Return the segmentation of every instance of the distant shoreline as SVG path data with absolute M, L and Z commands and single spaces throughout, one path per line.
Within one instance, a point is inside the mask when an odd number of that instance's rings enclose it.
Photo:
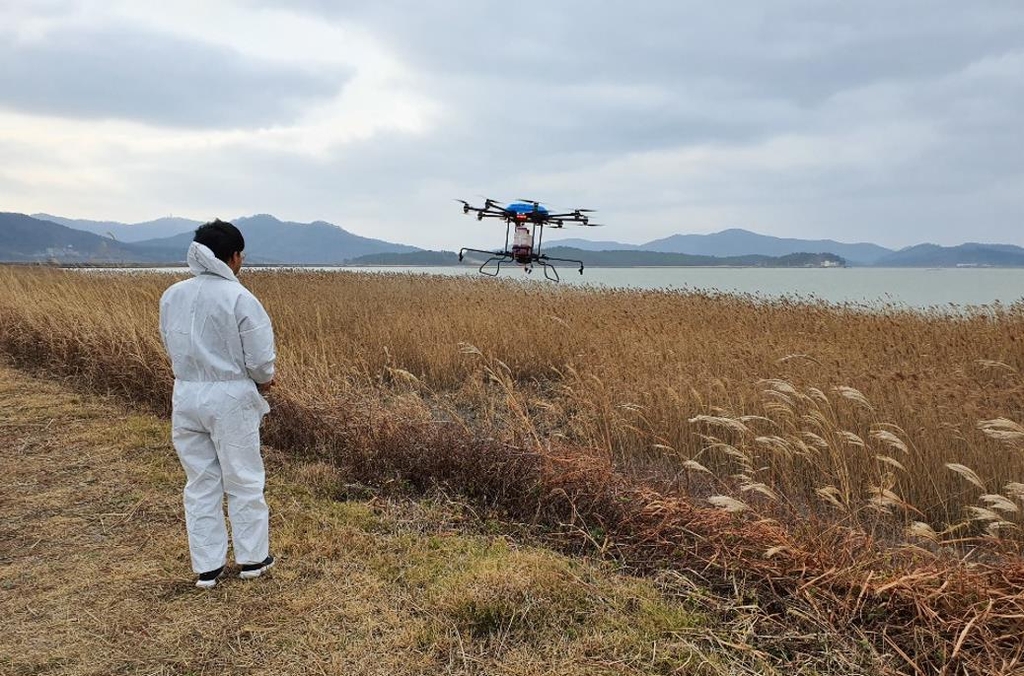
M 850 267 L 846 273 L 814 272 L 814 268 L 795 268 L 728 266 L 667 267 L 588 267 L 581 276 L 575 268 L 558 269 L 562 284 L 577 287 L 604 287 L 688 292 L 697 291 L 748 296 L 766 300 L 785 297 L 816 302 L 862 305 L 870 309 L 894 304 L 914 309 L 943 307 L 945 311 L 959 312 L 962 308 L 999 303 L 1024 308 L 1024 268 L 916 268 Z M 263 264 L 244 269 L 242 279 L 295 275 L 305 278 L 330 277 L 419 277 L 428 288 L 436 279 L 460 278 L 460 285 L 491 281 L 477 272 L 477 266 L 468 265 L 456 266 L 280 266 Z M 93 276 L 139 278 L 165 277 L 169 280 L 191 276 L 185 264 L 159 266 L 98 264 L 84 265 L 77 262 L 63 268 L 24 263 L 5 268 L 13 274 L 20 270 L 33 277 L 48 277 L 51 273 L 31 274 L 33 267 L 65 271 L 84 278 Z M 504 266 L 498 281 L 511 283 L 546 283 L 542 269 L 529 276 L 522 270 Z
M 435 264 L 383 264 L 291 263 L 245 263 L 245 269 L 279 269 L 283 268 L 298 269 L 319 269 L 326 268 L 355 270 L 383 268 L 406 269 L 412 268 L 477 269 L 480 265 L 470 264 L 457 264 L 453 265 Z M 62 269 L 127 269 L 182 268 L 187 267 L 185 263 L 69 263 L 64 264 L 17 261 L 11 262 L 0 261 L 0 265 L 7 266 L 32 267 Z M 871 267 L 869 266 L 817 266 L 813 265 L 799 266 L 731 265 L 586 265 L 584 270 L 591 269 L 790 269 L 840 269 L 844 267 Z M 502 268 L 513 269 L 521 266 L 513 264 L 504 264 Z M 564 269 L 575 269 L 570 265 Z
M 594 263 L 585 265 L 585 269 L 788 269 L 792 270 L 799 269 L 919 269 L 923 270 L 968 269 L 1023 269 L 1022 265 L 957 264 L 953 265 L 899 265 L 893 266 L 871 265 L 612 265 Z M 480 267 L 476 263 L 287 263 L 246 263 L 246 269 L 270 268 L 279 269 L 284 267 L 303 269 L 333 268 L 342 269 L 393 268 L 398 269 L 421 268 L 472 269 Z M 9 261 L 0 260 L 0 264 L 21 267 L 46 267 L 60 269 L 137 269 L 186 267 L 185 261 L 174 263 L 116 262 L 103 263 L 71 262 L 51 262 L 16 260 Z M 511 269 L 520 265 L 508 263 L 503 266 Z
M 1021 270 L 1024 266 L 975 265 L 923 266 L 880 266 L 858 265 L 834 266 L 802 265 L 790 266 L 760 265 L 594 265 L 585 265 L 585 270 L 596 269 L 666 269 L 724 269 L 793 270 L 827 270 L 850 269 L 883 270 Z M 401 269 L 477 269 L 480 265 L 470 264 L 355 264 L 321 263 L 245 263 L 245 269 L 321 269 L 325 268 L 353 270 L 386 268 Z M 71 263 L 62 264 L 16 261 L 0 261 L 0 266 L 10 266 L 67 269 L 131 269 L 182 268 L 187 267 L 185 263 Z M 503 268 L 513 269 L 519 265 L 507 264 Z

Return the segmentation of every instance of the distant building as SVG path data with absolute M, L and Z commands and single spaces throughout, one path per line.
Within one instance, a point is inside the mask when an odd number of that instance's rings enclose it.
M 65 247 L 47 247 L 44 254 L 41 256 L 49 259 L 56 258 L 81 257 L 81 254 L 74 249 L 74 246 L 69 244 Z

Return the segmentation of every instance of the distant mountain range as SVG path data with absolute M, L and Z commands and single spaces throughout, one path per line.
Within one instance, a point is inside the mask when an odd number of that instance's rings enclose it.
M 699 266 L 718 265 L 790 267 L 852 265 L 886 267 L 940 267 L 973 266 L 1024 267 L 1024 248 L 1015 245 L 968 243 L 951 247 L 922 244 L 895 251 L 875 244 L 771 237 L 738 228 L 705 235 L 680 234 L 639 245 L 573 238 L 547 241 L 545 254 L 583 260 L 588 267 L 669 266 Z M 75 219 L 43 214 L 0 213 L 0 261 L 102 264 L 180 264 L 199 221 L 170 217 L 135 224 Z M 457 254 L 447 251 L 428 251 L 411 246 L 356 235 L 328 222 L 298 223 L 285 221 L 264 214 L 232 220 L 245 234 L 247 261 L 258 264 L 333 265 L 457 265 Z
M 304 265 L 331 264 L 342 264 L 353 258 L 372 254 L 421 252 L 420 248 L 359 236 L 332 224 L 321 221 L 306 224 L 281 221 L 270 215 L 258 215 L 232 220 L 245 236 L 247 260 L 252 263 L 271 263 Z M 193 238 L 195 225 L 189 231 L 169 237 L 147 240 L 146 244 L 184 252 Z
M 843 259 L 832 254 L 816 254 L 800 253 L 777 257 L 755 255 L 732 257 L 695 256 L 686 254 L 631 250 L 592 251 L 562 246 L 554 246 L 544 252 L 553 257 L 584 261 L 585 267 L 701 267 L 724 266 L 763 267 L 836 267 L 844 265 Z M 431 265 L 435 266 L 458 265 L 458 254 L 450 251 L 420 251 L 411 253 L 377 254 L 364 256 L 350 260 L 349 265 L 371 265 L 375 266 L 394 265 Z M 488 256 L 478 253 L 467 253 L 465 260 L 466 264 L 479 265 L 486 260 Z
M 756 254 L 739 256 L 710 256 L 671 252 L 636 250 L 588 251 L 575 248 L 560 246 L 553 246 L 546 252 L 553 257 L 582 260 L 589 267 L 707 267 L 722 266 L 745 267 L 840 267 L 845 265 L 844 259 L 831 253 L 796 253 L 779 256 L 760 255 Z
M 876 267 L 969 267 L 980 266 L 1003 267 L 1024 267 L 1024 248 L 1012 245 L 968 243 L 953 247 L 944 247 L 932 244 L 922 244 L 906 248 L 887 255 L 875 262 Z
M 134 224 L 128 224 L 110 221 L 100 221 L 80 219 L 72 219 L 46 214 L 31 214 L 33 218 L 53 222 L 74 229 L 88 232 L 120 241 L 129 243 L 161 238 L 194 231 L 202 222 L 170 216 L 146 222 Z
M 0 261 L 18 262 L 109 263 L 181 264 L 199 223 L 185 219 L 166 218 L 139 224 L 74 220 L 50 216 L 46 219 L 11 213 L 0 213 Z M 259 264 L 338 265 L 360 256 L 387 253 L 406 253 L 422 251 L 415 247 L 359 236 L 324 221 L 306 224 L 281 221 L 270 215 L 257 215 L 233 220 L 245 235 L 247 262 Z
M 831 253 L 844 258 L 850 265 L 870 265 L 887 255 L 892 254 L 893 250 L 869 243 L 842 243 L 831 240 L 808 240 L 767 236 L 741 229 L 729 229 L 711 234 L 679 234 L 638 245 L 631 245 L 614 242 L 591 242 L 579 239 L 553 240 L 548 243 L 588 250 L 633 250 L 678 253 L 701 256 L 731 257 L 752 255 L 781 256 L 798 253 Z
M 56 261 L 64 263 L 114 263 L 131 262 L 155 264 L 182 260 L 183 251 L 172 252 L 143 243 L 135 244 L 125 243 L 55 223 L 36 219 L 22 214 L 0 213 L 0 261 L 13 262 L 39 262 Z
M 827 252 L 840 256 L 853 265 L 869 265 L 893 251 L 872 243 L 842 243 L 831 240 L 806 240 L 768 236 L 740 229 L 729 229 L 710 235 L 691 235 L 679 234 L 649 242 L 641 246 L 641 250 L 670 252 L 712 256 L 738 256 L 756 254 L 770 256 L 781 256 L 804 252 L 820 253 Z
M 548 240 L 548 246 L 566 246 L 593 252 L 604 251 L 650 251 L 680 253 L 698 256 L 737 257 L 756 255 L 778 257 L 801 253 L 831 253 L 844 259 L 850 266 L 903 267 L 945 267 L 968 266 L 1024 267 L 1024 248 L 1015 245 L 970 243 L 949 247 L 930 244 L 921 244 L 899 250 L 892 250 L 873 243 L 843 243 L 832 240 L 809 240 L 768 236 L 741 229 L 728 229 L 720 232 L 709 234 L 679 234 L 638 245 L 609 241 L 592 241 L 576 238 Z

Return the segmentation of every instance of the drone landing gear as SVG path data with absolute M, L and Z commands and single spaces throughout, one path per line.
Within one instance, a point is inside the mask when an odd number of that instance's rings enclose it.
M 567 263 L 572 263 L 578 265 L 578 271 L 581 276 L 585 267 L 582 261 L 571 259 L 554 258 L 544 255 L 540 255 L 537 259 L 538 263 L 543 266 L 545 278 L 550 281 L 561 282 L 557 270 L 554 265 L 552 265 L 547 261 L 555 261 Z
M 538 261 L 543 268 L 545 278 L 549 280 L 549 281 L 560 282 L 560 278 L 556 268 L 554 266 L 542 261 Z
M 551 262 L 570 263 L 578 266 L 579 275 L 583 274 L 584 266 L 583 262 L 578 260 L 549 257 L 543 254 L 535 256 L 528 263 L 524 263 L 508 252 L 500 252 L 488 251 L 466 248 L 462 248 L 459 253 L 459 262 L 463 261 L 465 252 L 474 252 L 489 256 L 478 268 L 479 272 L 484 275 L 494 277 L 498 276 L 502 263 L 516 263 L 523 265 L 524 269 L 528 274 L 532 272 L 535 265 L 539 264 L 543 269 L 545 278 L 550 281 L 560 282 L 560 277 L 556 268 Z M 496 264 L 493 272 L 488 271 L 487 267 L 492 263 Z

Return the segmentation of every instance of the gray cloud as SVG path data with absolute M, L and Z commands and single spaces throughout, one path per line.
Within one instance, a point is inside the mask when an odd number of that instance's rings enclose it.
M 886 111 L 927 121 L 956 115 L 960 92 L 946 98 L 930 84 L 983 60 L 1024 50 L 1024 8 L 1014 3 L 960 4 L 864 2 L 849 6 L 803 2 L 733 3 L 731 12 L 699 2 L 602 3 L 600 7 L 578 0 L 554 6 L 534 0 L 517 3 L 334 3 L 300 0 L 287 6 L 368 25 L 419 71 L 423 85 L 458 112 L 463 140 L 490 147 L 494 137 L 531 153 L 616 153 L 703 143 L 755 142 L 780 133 L 820 131 L 836 119 L 829 103 L 847 93 L 877 86 L 893 87 L 913 110 Z M 1020 111 L 1016 94 L 981 85 L 985 95 Z M 634 91 L 643 87 L 660 95 L 646 101 Z M 846 124 L 862 124 L 872 119 L 848 120 Z M 255 0 L 259 5 L 278 4 L 272 0 Z
M 770 3 L 735 2 L 724 8 L 701 2 L 605 2 L 598 6 L 586 0 L 568 0 L 555 4 L 534 0 L 512 4 L 493 0 L 470 3 L 456 2 L 331 3 L 318 0 L 277 1 L 253 0 L 253 4 L 304 10 L 368 25 L 388 38 L 389 44 L 421 68 L 442 73 L 474 74 L 486 80 L 505 83 L 507 93 L 531 82 L 566 84 L 599 81 L 688 85 L 710 81 L 769 96 L 815 101 L 842 90 L 875 82 L 929 77 L 956 70 L 984 56 L 1021 48 L 1024 8 L 1014 2 L 936 3 L 925 0 L 897 3 L 869 0 L 851 5 L 788 0 Z
M 47 35 L 43 41 L 4 40 L 0 45 L 0 106 L 24 112 L 93 119 L 117 118 L 181 127 L 210 128 L 252 127 L 287 122 L 295 118 L 307 105 L 333 97 L 341 90 L 350 74 L 337 71 L 308 70 L 250 59 L 226 48 L 123 27 L 110 27 L 100 30 L 78 31 L 64 30 Z
M 316 158 L 272 148 L 232 147 L 172 152 L 134 177 L 140 193 L 152 195 L 159 212 L 199 209 L 198 217 L 270 211 L 286 218 L 365 224 L 360 233 L 429 246 L 481 245 L 479 226 L 461 217 L 449 199 L 480 194 L 507 199 L 527 194 L 562 205 L 596 206 L 609 226 L 600 237 L 638 242 L 674 233 L 739 226 L 779 235 L 877 241 L 893 247 L 929 240 L 952 245 L 971 238 L 1024 243 L 1024 138 L 1019 125 L 1024 102 L 1024 6 L 1014 0 L 969 3 L 867 0 L 851 4 L 804 0 L 740 1 L 714 6 L 701 2 L 559 2 L 328 2 L 324 0 L 249 0 L 248 5 L 309 13 L 325 22 L 344 22 L 364 31 L 412 71 L 407 83 L 444 106 L 440 119 L 422 135 L 382 131 L 367 139 L 339 144 Z M 25 47 L 0 46 L 0 99 L 18 96 L 23 108 L 78 114 L 105 114 L 216 128 L 244 108 L 242 123 L 286 118 L 302 106 L 338 91 L 346 74 L 284 70 L 219 48 L 122 30 L 116 36 L 133 47 L 97 47 L 97 34 L 64 36 L 70 47 L 48 45 L 38 65 L 26 65 Z M 64 64 L 77 58 L 93 73 L 115 72 L 135 90 L 150 92 L 143 102 L 79 91 Z M 133 53 L 152 70 L 169 69 L 157 85 L 127 66 L 107 62 Z M 16 55 L 24 77 L 62 80 L 67 91 L 7 80 Z M 230 105 L 207 100 L 213 90 Z M 161 45 L 147 58 L 145 44 Z

